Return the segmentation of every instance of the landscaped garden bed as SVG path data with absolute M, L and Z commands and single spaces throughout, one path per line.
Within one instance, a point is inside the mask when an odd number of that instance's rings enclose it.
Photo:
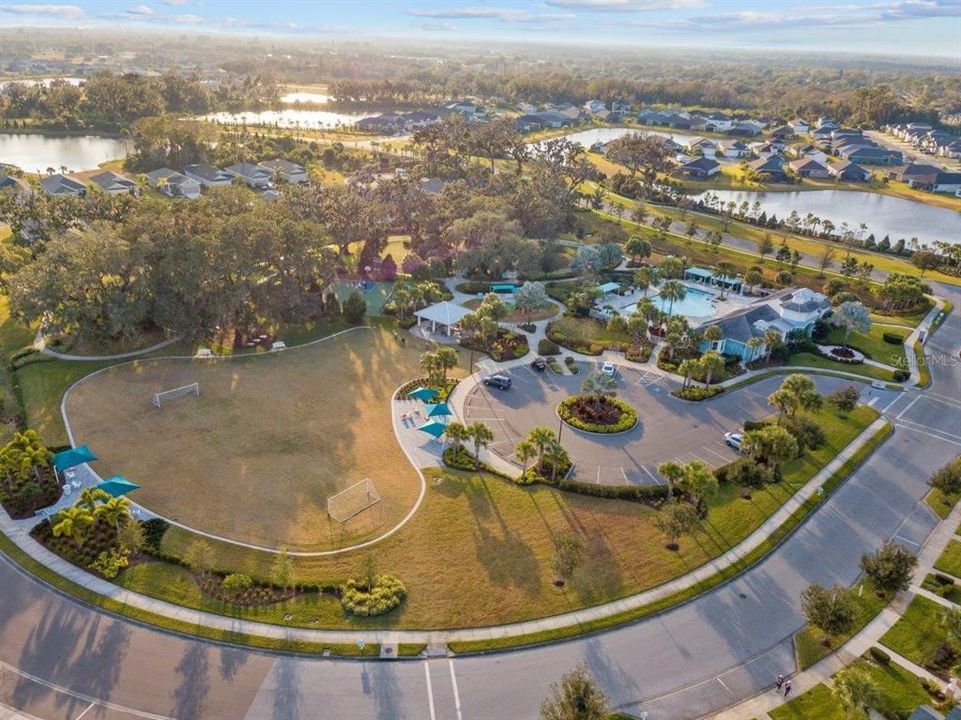
M 600 355 L 606 350 L 625 350 L 630 344 L 630 339 L 627 333 L 612 331 L 602 322 L 593 318 L 577 317 L 567 315 L 548 324 L 546 332 L 549 339 L 559 345 L 574 351 L 589 355 Z
M 19 519 L 33 516 L 36 510 L 52 505 L 60 498 L 61 489 L 51 465 L 53 455 L 45 446 L 35 431 L 28 430 L 16 434 L 12 440 L 0 450 L 0 500 L 4 509 L 12 519 Z
M 421 387 L 425 387 L 435 391 L 439 394 L 432 402 L 436 403 L 445 402 L 460 380 L 453 378 L 449 378 L 445 382 L 434 382 L 427 378 L 422 377 L 410 381 L 401 387 L 397 392 L 395 396 L 397 400 L 403 400 L 410 399 L 410 393 L 416 389 Z
M 617 398 L 603 396 L 599 397 L 579 396 L 566 397 L 558 406 L 558 412 L 563 421 L 574 428 L 589 432 L 609 434 L 625 432 L 633 428 L 638 422 L 636 411 L 626 402 Z
M 522 357 L 530 351 L 526 338 L 504 328 L 498 328 L 496 335 L 493 339 L 484 338 L 479 335 L 463 337 L 460 342 L 460 346 L 486 353 L 494 360 L 499 362 L 506 361 Z

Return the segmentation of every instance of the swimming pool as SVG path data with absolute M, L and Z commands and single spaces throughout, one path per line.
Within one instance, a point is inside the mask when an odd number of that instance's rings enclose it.
M 672 309 L 669 302 L 655 295 L 651 296 L 654 304 L 665 313 L 671 310 L 672 315 L 682 315 L 689 318 L 705 318 L 716 314 L 717 295 L 685 284 L 686 296 L 682 301 L 675 301 Z M 636 303 L 621 309 L 620 313 L 625 316 L 632 314 L 636 309 Z

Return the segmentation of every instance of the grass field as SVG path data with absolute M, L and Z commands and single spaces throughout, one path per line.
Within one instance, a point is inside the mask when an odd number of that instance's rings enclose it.
M 881 644 L 890 648 L 916 664 L 927 667 L 939 645 L 946 639 L 946 633 L 940 622 L 941 614 L 941 607 L 933 601 L 921 596 L 915 596 L 900 620 L 883 635 L 880 640 Z M 936 674 L 947 677 L 948 669 L 929 669 Z
M 946 518 L 961 497 L 957 495 L 947 495 L 937 488 L 932 488 L 926 495 L 924 499 L 926 504 L 942 519 Z
M 851 332 L 848 337 L 847 344 L 859 350 L 872 360 L 900 368 L 906 368 L 907 364 L 903 341 L 910 334 L 910 330 L 906 328 L 888 327 L 881 325 L 873 324 L 867 333 Z M 840 328 L 834 328 L 822 344 L 843 344 L 845 337 L 844 330 Z M 899 336 L 902 340 L 902 344 L 893 344 L 884 341 L 883 336 L 886 333 Z
M 427 469 L 428 489 L 423 505 L 403 529 L 370 549 L 379 567 L 401 576 L 410 594 L 401 610 L 383 618 L 359 621 L 370 627 L 457 627 L 523 620 L 610 601 L 660 584 L 697 567 L 739 542 L 777 509 L 801 485 L 878 415 L 864 406 L 844 420 L 824 418 L 829 444 L 817 453 L 785 465 L 783 482 L 752 493 L 751 500 L 742 499 L 738 488 L 726 486 L 710 501 L 710 513 L 702 531 L 692 538 L 683 538 L 679 552 L 666 551 L 663 536 L 654 526 L 655 511 L 635 503 L 563 493 L 545 486 L 521 487 L 485 474 Z M 278 623 L 284 611 L 292 614 L 292 625 L 345 627 L 345 620 L 336 601 L 322 600 L 308 603 L 292 602 L 285 608 L 265 609 L 257 618 Z M 366 552 L 333 557 L 294 558 L 297 577 L 304 582 L 335 581 L 359 570 Z M 555 537 L 569 532 L 580 536 L 586 557 L 563 592 L 551 586 Z M 266 577 L 270 562 L 268 555 L 222 544 L 214 544 L 219 566 Z M 151 577 L 150 568 L 138 572 L 137 587 L 148 594 L 165 597 L 171 587 L 168 576 Z M 163 541 L 166 551 L 180 555 L 192 539 L 190 534 L 172 527 Z
M 79 384 L 68 396 L 67 411 L 78 443 L 89 443 L 101 459 L 97 467 L 102 476 L 119 472 L 142 486 L 135 499 L 151 510 L 198 529 L 255 544 L 301 550 L 328 549 L 374 535 L 393 525 L 410 509 L 419 492 L 421 482 L 398 446 L 391 424 L 390 397 L 399 384 L 419 375 L 420 345 L 401 348 L 385 328 L 364 328 L 306 347 L 258 357 L 239 357 L 230 361 L 148 360 L 114 367 Z M 342 526 L 326 519 L 326 497 L 366 477 L 373 479 L 383 501 Z M 153 393 L 195 382 L 200 383 L 201 397 L 187 396 L 155 409 L 151 404 Z M 64 372 L 73 371 L 72 364 L 64 364 Z
M 887 382 L 893 382 L 893 371 L 864 363 L 856 364 L 838 362 L 812 353 L 801 352 L 793 354 L 787 364 L 849 373 L 869 378 L 881 380 Z
M 961 542 L 952 540 L 945 549 L 934 565 L 935 569 L 942 571 L 955 577 L 961 578 Z

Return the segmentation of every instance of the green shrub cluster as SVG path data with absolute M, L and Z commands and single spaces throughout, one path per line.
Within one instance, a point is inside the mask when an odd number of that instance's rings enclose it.
M 652 348 L 645 345 L 630 345 L 624 352 L 625 359 L 632 362 L 645 363 L 650 359 Z
M 101 551 L 94 562 L 88 567 L 108 579 L 114 579 L 119 573 L 121 569 L 126 568 L 129 564 L 129 553 L 124 550 L 120 550 L 116 548 L 110 548 L 109 550 Z
M 376 575 L 373 583 L 369 585 L 367 580 L 348 579 L 341 589 L 341 604 L 346 612 L 353 615 L 367 617 L 383 615 L 399 606 L 407 594 L 406 588 L 400 580 L 392 575 Z
M 555 357 L 551 356 L 547 358 L 548 365 L 554 373 L 560 375 L 564 373 L 560 364 Z
M 556 343 L 551 340 L 546 338 L 539 339 L 537 350 L 539 355 L 545 356 L 556 355 L 560 353 L 560 348 Z
M 902 345 L 904 341 L 904 337 L 898 334 L 890 332 L 884 332 L 882 336 L 883 341 L 890 344 L 895 345 Z
M 624 432 L 634 427 L 638 420 L 636 412 L 633 407 L 626 402 L 617 398 L 608 397 L 604 400 L 616 406 L 621 410 L 620 418 L 616 423 L 608 424 L 601 424 L 586 422 L 575 416 L 570 409 L 573 404 L 582 400 L 582 396 L 571 396 L 563 400 L 558 406 L 558 412 L 561 418 L 572 427 L 589 432 L 608 434 Z
M 571 356 L 566 356 L 564 359 L 565 364 L 572 374 L 579 374 L 580 370 L 575 359 Z
M 724 387 L 714 386 L 705 387 L 694 385 L 690 385 L 685 388 L 678 388 L 671 392 L 676 397 L 690 401 L 702 401 L 724 393 Z
M 666 485 L 608 485 L 570 480 L 562 480 L 557 483 L 558 490 L 596 497 L 634 501 L 654 506 L 658 506 L 666 500 L 668 490 Z

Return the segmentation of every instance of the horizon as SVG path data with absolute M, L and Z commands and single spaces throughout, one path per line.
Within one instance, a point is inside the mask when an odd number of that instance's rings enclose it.
M 537 2 L 457 0 L 331 2 L 318 7 L 291 0 L 279 0 L 268 7 L 253 3 L 230 3 L 217 0 L 157 0 L 142 3 L 113 0 L 79 0 L 71 3 L 0 3 L 0 30 L 25 27 L 54 30 L 108 31 L 121 28 L 152 32 L 228 36 L 253 36 L 276 40 L 384 40 L 432 43 L 494 42 L 500 45 L 558 46 L 656 50 L 662 49 L 734 52 L 753 51 L 947 59 L 955 61 L 961 71 L 961 0 L 856 0 L 834 7 L 787 0 L 773 10 L 758 0 L 541 0 Z

